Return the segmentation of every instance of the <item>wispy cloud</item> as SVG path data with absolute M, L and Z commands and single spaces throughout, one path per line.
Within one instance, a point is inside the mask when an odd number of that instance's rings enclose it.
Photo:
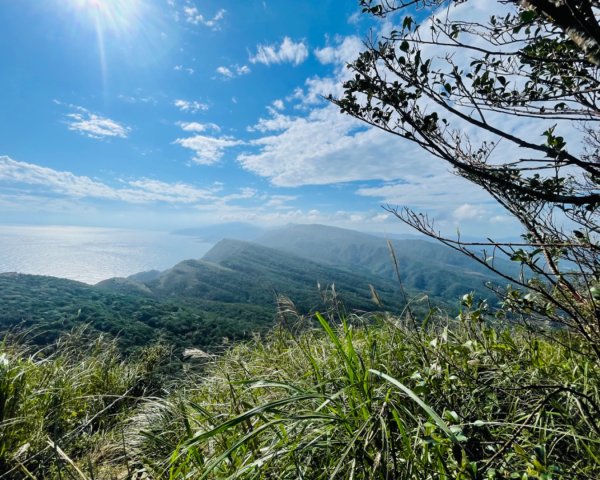
M 200 111 L 205 111 L 209 109 L 209 105 L 196 101 L 191 101 L 180 99 L 174 100 L 174 105 L 180 110 L 187 113 L 192 113 L 192 114 L 196 113 Z
M 213 199 L 221 187 L 199 188 L 183 183 L 168 183 L 145 178 L 123 182 L 123 186 L 115 187 L 89 177 L 76 175 L 67 171 L 61 171 L 38 165 L 14 160 L 3 155 L 0 159 L 0 182 L 12 185 L 27 185 L 36 187 L 36 195 L 57 194 L 73 198 L 91 198 L 122 201 L 130 203 L 164 202 L 169 203 L 193 203 L 203 200 Z
M 211 18 L 207 17 L 201 13 L 196 6 L 190 5 L 186 5 L 183 9 L 184 19 L 185 17 L 186 22 L 195 25 L 202 25 L 216 30 L 220 28 L 220 22 L 224 19 L 226 12 L 225 8 L 218 10 L 216 14 Z
M 131 95 L 119 94 L 117 98 L 122 101 L 129 104 L 144 104 L 157 105 L 158 101 L 152 96 L 137 96 Z
M 303 41 L 295 42 L 288 37 L 285 37 L 279 46 L 275 45 L 258 45 L 256 54 L 250 56 L 249 61 L 252 63 L 260 63 L 266 65 L 285 63 L 291 63 L 294 65 L 298 65 L 304 62 L 308 56 L 308 49 Z
M 175 71 L 179 71 L 188 73 L 190 75 L 194 74 L 195 70 L 194 69 L 190 67 L 186 67 L 182 65 L 177 65 L 173 68 Z
M 223 156 L 226 149 L 244 144 L 244 142 L 229 136 L 214 137 L 200 134 L 189 137 L 176 139 L 174 143 L 191 150 L 194 152 L 193 162 L 200 165 L 212 165 L 219 162 Z
M 220 127 L 214 123 L 184 122 L 179 122 L 178 125 L 186 132 L 193 132 L 197 134 L 189 137 L 175 139 L 174 143 L 188 149 L 192 150 L 194 154 L 192 161 L 197 164 L 202 165 L 212 165 L 219 162 L 228 148 L 243 145 L 243 141 L 234 138 L 230 136 L 210 136 L 206 134 L 207 131 L 220 132 Z
M 221 130 L 219 126 L 213 123 L 185 122 L 179 122 L 177 125 L 181 127 L 184 131 L 200 133 L 205 131 L 210 130 L 217 132 Z
M 283 131 L 291 127 L 297 119 L 283 114 L 278 111 L 277 102 L 281 102 L 280 107 L 283 108 L 283 102 L 280 100 L 276 100 L 273 107 L 267 107 L 267 111 L 269 112 L 270 116 L 266 118 L 261 117 L 256 124 L 247 128 L 249 132 L 259 131 L 263 133 L 270 132 L 278 132 Z
M 336 106 L 330 105 L 319 108 L 315 108 L 306 116 L 289 116 L 270 110 L 271 116 L 261 120 L 250 129 L 264 133 L 264 135 L 251 141 L 251 145 L 258 149 L 254 152 L 246 151 L 237 157 L 244 168 L 256 174 L 269 178 L 273 185 L 287 187 L 296 187 L 306 185 L 323 185 L 346 182 L 377 179 L 392 180 L 400 177 L 406 169 L 400 163 L 390 161 L 401 150 L 399 141 L 375 130 L 365 128 L 362 124 L 348 116 L 341 116 Z
M 371 198 L 379 204 L 399 205 L 427 211 L 450 222 L 478 220 L 496 215 L 501 211 L 485 191 L 451 172 L 445 162 L 437 162 L 415 144 L 367 125 L 346 115 L 341 114 L 338 107 L 323 100 L 323 96 L 343 94 L 341 85 L 351 72 L 345 68 L 346 63 L 354 59 L 364 47 L 359 37 L 336 38 L 334 43 L 315 51 L 315 56 L 321 63 L 331 65 L 333 69 L 330 76 L 314 76 L 307 79 L 304 85 L 285 98 L 290 113 L 284 114 L 275 103 L 266 107 L 269 115 L 247 129 L 251 132 L 257 132 L 261 134 L 250 141 L 236 158 L 244 169 L 269 180 L 273 186 L 294 188 L 310 185 L 357 184 L 353 191 L 358 196 Z M 469 204 L 465 207 L 465 198 L 469 198 Z
M 89 177 L 38 165 L 14 160 L 7 156 L 0 156 L 0 210 L 38 212 L 58 212 L 94 210 L 96 215 L 103 210 L 103 204 L 113 208 L 109 202 L 119 202 L 135 206 L 152 204 L 169 208 L 168 212 L 173 212 L 173 207 L 190 221 L 211 223 L 221 221 L 254 221 L 268 223 L 317 220 L 316 211 L 309 212 L 295 208 L 290 205 L 298 197 L 293 195 L 274 195 L 248 187 L 242 187 L 227 191 L 222 183 L 214 183 L 204 188 L 184 182 L 165 182 L 157 179 L 143 178 L 116 181 L 114 185 Z M 159 210 L 152 209 L 153 215 L 159 215 Z
M 65 122 L 70 130 L 95 139 L 110 138 L 108 137 L 127 138 L 131 130 L 130 128 L 109 118 L 93 113 L 82 107 L 74 105 L 70 107 L 76 110 L 74 113 L 67 114 Z
M 246 65 L 240 66 L 236 64 L 228 67 L 224 66 L 219 66 L 216 70 L 217 74 L 219 74 L 221 78 L 226 79 L 231 79 L 240 76 L 246 75 L 251 72 L 250 68 Z

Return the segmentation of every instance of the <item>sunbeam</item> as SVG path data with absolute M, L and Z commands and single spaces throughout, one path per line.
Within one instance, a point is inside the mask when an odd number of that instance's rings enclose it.
M 139 19 L 142 1 L 140 0 L 70 0 L 74 7 L 83 14 L 91 17 L 97 24 L 101 28 L 105 30 L 112 30 L 122 32 L 132 28 Z

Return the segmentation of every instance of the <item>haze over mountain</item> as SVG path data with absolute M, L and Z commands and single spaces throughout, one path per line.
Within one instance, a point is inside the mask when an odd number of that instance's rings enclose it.
M 320 225 L 289 225 L 278 229 L 272 229 L 256 239 L 257 243 L 313 260 L 322 264 L 364 273 L 373 274 L 386 279 L 396 279 L 396 273 L 389 246 L 385 238 L 352 230 Z M 390 241 L 395 254 L 402 281 L 409 290 L 424 292 L 434 297 L 451 300 L 469 291 L 474 291 L 483 296 L 490 296 L 490 292 L 484 287 L 485 281 L 492 280 L 505 283 L 500 277 L 492 275 L 489 270 L 466 256 L 439 243 L 423 239 L 396 239 Z M 497 260 L 499 268 L 509 270 L 515 267 L 509 262 Z
M 109 279 L 99 283 L 96 287 L 116 292 L 138 292 L 162 299 L 171 298 L 181 298 L 193 303 L 199 299 L 220 302 L 233 302 L 263 305 L 272 305 L 278 293 L 288 296 L 303 310 L 308 311 L 322 305 L 321 295 L 332 284 L 350 308 L 373 309 L 369 284 L 378 289 L 381 299 L 387 299 L 389 308 L 400 308 L 398 285 L 392 281 L 367 272 L 355 273 L 332 266 L 324 266 L 317 262 L 292 254 L 253 243 L 238 240 L 224 239 L 219 242 L 200 260 L 189 259 L 159 274 L 147 273 L 149 279 L 140 282 L 140 274 L 124 279 Z
M 235 239 L 248 241 L 252 241 L 267 231 L 267 229 L 253 224 L 241 222 L 229 222 L 225 223 L 212 225 L 207 225 L 200 227 L 193 227 L 175 230 L 171 233 L 178 235 L 192 236 L 204 242 L 217 242 L 225 238 Z

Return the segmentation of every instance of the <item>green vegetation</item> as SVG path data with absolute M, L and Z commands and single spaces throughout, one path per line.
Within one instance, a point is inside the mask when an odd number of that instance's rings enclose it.
M 454 167 L 458 173 L 484 188 L 525 226 L 524 243 L 485 243 L 520 265 L 519 272 L 505 276 L 515 283 L 499 291 L 503 302 L 498 309 L 465 294 L 458 318 L 433 308 L 423 317 L 392 297 L 381 302 L 402 314 L 347 313 L 336 297 L 306 288 L 309 282 L 335 283 L 346 299 L 348 312 L 362 307 L 378 296 L 364 285 L 370 281 L 383 296 L 394 292 L 390 282 L 399 265 L 385 266 L 381 243 L 368 239 L 350 243 L 343 232 L 323 232 L 320 240 L 279 232 L 267 242 L 283 251 L 238 241 L 222 241 L 202 260 L 186 261 L 165 272 L 111 280 L 94 287 L 42 277 L 0 275 L 3 325 L 20 320 L 34 327 L 50 317 L 51 339 L 80 317 L 99 331 L 123 330 L 136 345 L 149 341 L 152 332 L 185 346 L 210 344 L 209 324 L 247 339 L 216 357 L 195 351 L 205 364 L 178 363 L 164 345 L 149 347 L 123 361 L 114 345 L 75 334 L 39 351 L 7 339 L 0 347 L 0 478 L 153 479 L 372 479 L 539 480 L 600 478 L 600 325 L 597 221 L 600 135 L 581 123 L 588 150 L 579 156 L 566 150 L 566 141 L 545 125 L 544 143 L 524 140 L 487 122 L 490 113 L 585 123 L 598 114 L 599 31 L 594 2 L 536 0 L 516 4 L 515 11 L 486 25 L 440 17 L 428 24 L 431 37 L 423 40 L 411 15 L 384 42 L 374 43 L 350 66 L 354 76 L 345 84 L 346 96 L 336 101 L 345 112 L 413 142 Z M 463 273 L 481 279 L 481 268 L 470 267 L 441 250 L 417 256 L 422 279 L 413 279 L 404 262 L 417 254 L 396 248 L 409 295 L 413 286 L 427 288 L 433 276 L 463 285 Z M 497 136 L 546 159 L 505 158 L 493 163 L 494 142 L 478 146 L 449 125 L 447 116 Z M 502 264 L 474 245 L 442 237 L 426 216 L 393 210 L 403 221 L 455 248 L 502 277 Z M 306 316 L 297 313 L 293 304 L 279 296 L 278 326 L 266 336 L 254 335 L 258 323 L 238 324 L 242 315 L 260 313 L 278 292 L 293 296 Z M 379 17 L 397 13 L 410 6 L 421 9 L 465 2 L 430 0 L 399 2 L 360 0 L 365 11 Z M 464 72 L 454 64 L 452 54 L 432 62 L 421 55 L 434 44 L 480 54 Z M 464 38 L 473 36 L 484 43 L 476 48 Z M 430 272 L 425 259 L 437 266 Z M 241 317 L 228 315 L 237 308 Z
M 262 240 L 267 244 L 277 238 L 285 242 L 276 249 L 237 240 L 222 240 L 200 260 L 185 261 L 164 272 L 146 272 L 126 278 L 109 279 L 94 286 L 59 278 L 0 273 L 0 330 L 33 329 L 32 341 L 41 346 L 55 342 L 62 333 L 84 323 L 95 330 L 118 338 L 119 347 L 127 352 L 159 341 L 177 348 L 194 347 L 206 349 L 219 348 L 225 338 L 231 341 L 249 339 L 255 333 L 266 332 L 273 324 L 278 294 L 288 296 L 302 313 L 322 310 L 333 286 L 349 311 L 371 311 L 380 309 L 401 312 L 404 304 L 390 259 L 390 252 L 384 239 L 347 230 L 314 226 L 292 226 Z M 404 285 L 410 296 L 428 294 L 430 303 L 449 307 L 455 298 L 469 290 L 484 296 L 485 269 L 469 266 L 462 257 L 451 250 L 428 242 L 408 241 L 395 244 Z M 299 256 L 303 244 L 315 257 L 314 261 Z M 370 284 L 377 292 L 382 305 L 373 302 Z M 417 311 L 426 311 L 427 301 L 413 306 Z M 374 268 L 365 267 L 370 260 Z M 339 240 L 339 249 L 333 247 Z
M 40 346 L 51 344 L 64 333 L 78 326 L 87 325 L 95 331 L 105 333 L 118 338 L 118 345 L 124 352 L 130 352 L 149 344 L 160 342 L 180 348 L 189 346 L 212 347 L 222 344 L 224 337 L 233 340 L 249 338 L 253 332 L 265 331 L 271 326 L 275 308 L 262 305 L 252 305 L 241 303 L 229 303 L 198 299 L 189 304 L 177 298 L 158 299 L 145 295 L 127 293 L 122 294 L 64 279 L 30 275 L 0 274 L 0 329 L 6 331 L 17 330 L 30 330 L 30 340 Z
M 596 479 L 600 474 L 600 373 L 583 341 L 560 332 L 552 340 L 519 328 L 483 323 L 484 309 L 474 307 L 469 296 L 457 321 L 431 317 L 419 328 L 401 317 L 316 315 L 319 326 L 298 334 L 280 326 L 267 338 L 236 345 L 196 373 L 189 366 L 178 376 L 163 377 L 159 393 L 154 368 L 168 352 L 154 349 L 127 363 L 120 362 L 114 350 L 96 347 L 83 354 L 66 339 L 50 354 L 34 354 L 6 344 L 0 354 L 0 404 L 3 447 L 0 454 L 6 478 L 126 479 L 142 472 L 155 479 L 201 478 L 510 479 Z M 305 324 L 307 319 L 296 316 L 296 323 Z
M 338 98 L 329 97 L 344 113 L 416 145 L 432 159 L 443 162 L 457 174 L 487 192 L 523 228 L 522 241 L 499 241 L 488 238 L 472 243 L 442 234 L 427 214 L 413 211 L 409 205 L 386 208 L 404 223 L 477 261 L 494 273 L 502 273 L 496 263 L 499 256 L 517 262 L 531 275 L 508 274 L 511 287 L 497 291 L 506 308 L 526 320 L 559 324 L 584 338 L 600 361 L 600 309 L 598 304 L 600 225 L 597 218 L 600 205 L 600 132 L 596 123 L 600 112 L 600 31 L 599 2 L 590 0 L 513 0 L 490 2 L 481 19 L 464 14 L 478 3 L 471 0 L 359 0 L 365 14 L 386 19 L 395 27 L 389 32 L 366 40 L 364 50 L 348 66 L 349 74 L 343 85 L 344 94 Z
M 158 379 L 153 373 L 159 362 L 168 352 L 159 347 L 150 348 L 137 358 L 124 363 L 115 344 L 98 337 L 89 337 L 82 329 L 42 350 L 37 350 L 6 340 L 0 347 L 0 478 L 62 478 L 61 469 L 75 469 L 66 454 L 77 456 L 90 453 L 111 439 L 109 432 L 125 419 L 124 413 L 130 411 L 141 399 L 158 391 Z
M 397 280 L 395 268 L 390 256 L 390 246 L 384 238 L 356 231 L 321 225 L 289 225 L 264 234 L 255 241 L 260 244 L 319 263 L 350 271 L 393 281 Z M 396 256 L 404 286 L 411 293 L 426 293 L 436 303 L 452 306 L 457 298 L 467 292 L 473 291 L 482 297 L 493 297 L 485 287 L 485 282 L 506 283 L 497 275 L 462 254 L 436 242 L 415 239 L 391 240 L 390 244 Z M 500 271 L 514 274 L 517 270 L 513 264 L 497 258 L 496 265 Z

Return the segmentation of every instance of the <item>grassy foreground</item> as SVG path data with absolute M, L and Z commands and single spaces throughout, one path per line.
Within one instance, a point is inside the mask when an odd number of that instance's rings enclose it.
M 176 378 L 152 373 L 168 352 L 160 348 L 150 349 L 138 358 L 122 362 L 115 349 L 98 339 L 92 348 L 81 349 L 81 336 L 66 338 L 51 351 L 34 353 L 6 344 L 0 347 L 0 478 L 121 479 L 135 478 L 370 479 L 600 479 L 600 368 L 577 339 L 555 332 L 552 338 L 514 328 L 492 327 L 478 321 L 479 312 L 464 311 L 458 320 L 428 319 L 427 325 L 415 328 L 411 321 L 385 316 L 317 316 L 318 328 L 278 328 L 268 337 L 237 345 L 195 373 L 189 370 Z

